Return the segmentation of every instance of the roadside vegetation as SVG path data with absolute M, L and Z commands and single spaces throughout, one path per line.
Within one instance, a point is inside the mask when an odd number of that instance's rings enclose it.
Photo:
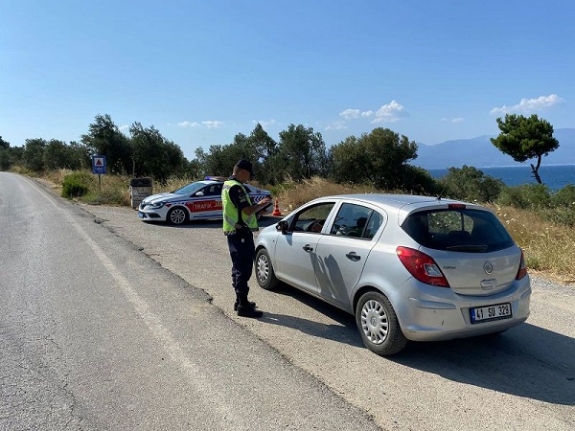
M 0 170 L 9 170 L 48 180 L 59 195 L 93 205 L 100 204 L 130 206 L 129 186 L 130 178 L 150 177 L 153 181 L 153 193 L 172 191 L 207 175 L 228 176 L 239 157 L 253 160 L 256 174 L 255 184 L 270 190 L 278 200 L 283 214 L 314 198 L 330 194 L 378 192 L 420 194 L 458 199 L 487 205 L 493 209 L 525 252 L 529 268 L 568 283 L 575 283 L 575 254 L 572 249 L 575 242 L 575 185 L 569 185 L 558 191 L 550 191 L 538 173 L 543 157 L 560 145 L 553 137 L 553 126 L 534 115 L 528 118 L 512 115 L 497 120 L 501 133 L 491 143 L 518 162 L 537 159 L 530 167 L 537 183 L 508 188 L 501 180 L 486 175 L 474 166 L 451 167 L 445 177 L 435 180 L 428 171 L 409 163 L 417 158 L 418 144 L 388 129 L 376 128 L 358 137 L 351 135 L 328 150 L 320 133 L 304 126 L 291 124 L 279 134 L 279 142 L 272 139 L 259 123 L 249 135 L 237 134 L 231 144 L 197 148 L 194 160 L 186 160 L 179 146 L 167 139 L 154 127 L 144 127 L 138 122 L 133 123 L 127 135 L 120 131 L 108 115 L 98 115 L 79 141 L 67 143 L 54 139 L 48 141 L 41 138 L 28 139 L 22 147 L 14 147 L 0 137 Z M 106 159 L 106 175 L 92 174 L 92 157 L 96 155 Z
M 531 272 L 555 279 L 566 284 L 575 284 L 575 253 L 572 248 L 575 243 L 575 186 L 571 185 L 555 193 L 551 193 L 548 189 L 541 185 L 525 185 L 517 187 L 502 187 L 499 198 L 491 202 L 474 199 L 462 199 L 478 202 L 491 208 L 505 225 L 519 246 L 524 249 L 528 266 Z M 96 176 L 87 171 L 81 173 L 64 170 L 59 170 L 44 174 L 42 178 L 48 181 L 56 194 L 64 195 L 64 185 L 71 176 L 82 183 L 88 191 L 81 196 L 69 197 L 85 204 L 97 205 L 101 204 L 123 206 L 130 206 L 129 176 L 102 175 L 100 184 Z M 298 182 L 289 181 L 275 186 L 254 183 L 262 187 L 271 189 L 277 199 L 282 215 L 317 197 L 333 194 L 387 192 L 368 185 L 339 184 L 319 177 L 315 177 Z M 161 185 L 154 184 L 153 193 L 176 190 L 190 182 L 187 178 L 174 178 Z M 454 178 L 444 178 L 443 183 L 448 189 L 450 180 L 454 182 L 454 186 L 460 186 L 460 178 L 456 174 Z M 20 170 L 15 170 L 24 174 L 31 174 Z

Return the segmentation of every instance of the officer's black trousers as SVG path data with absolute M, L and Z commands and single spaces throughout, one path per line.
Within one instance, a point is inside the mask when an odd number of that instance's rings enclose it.
M 252 232 L 247 229 L 243 232 L 227 236 L 228 246 L 232 262 L 232 285 L 238 295 L 242 294 L 247 295 L 249 290 L 248 282 L 252 274 L 253 268 L 253 262 L 255 255 L 255 246 Z

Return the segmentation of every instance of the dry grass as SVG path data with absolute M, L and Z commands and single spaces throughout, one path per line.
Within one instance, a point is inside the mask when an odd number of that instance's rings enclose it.
M 191 182 L 189 179 L 169 179 L 165 185 L 155 184 L 153 185 L 154 193 L 171 192 L 183 187 Z
M 557 280 L 563 283 L 575 283 L 575 253 L 573 249 L 575 242 L 575 229 L 563 225 L 551 223 L 540 218 L 536 213 L 509 207 L 490 205 L 520 247 L 524 250 L 529 270 Z M 288 213 L 299 206 L 317 197 L 337 194 L 382 192 L 368 186 L 335 184 L 321 178 L 314 178 L 299 183 L 289 182 L 278 187 L 260 186 L 264 188 L 272 189 L 278 200 L 282 214 Z M 81 198 L 85 203 L 130 206 L 129 177 L 102 175 L 100 185 L 95 175 L 88 195 Z M 154 184 L 153 193 L 175 190 L 187 184 L 190 180 L 180 179 L 173 179 L 165 185 Z M 62 180 L 72 171 L 60 170 L 46 174 L 43 178 L 53 183 L 56 191 L 61 188 Z
M 535 212 L 521 210 L 510 207 L 501 207 L 491 206 L 519 246 L 523 248 L 529 269 L 544 273 L 549 276 L 556 278 L 565 283 L 575 283 L 575 253 L 573 249 L 575 242 L 575 229 L 564 225 L 555 224 L 542 220 Z
M 575 244 L 575 229 L 562 225 L 551 223 L 543 220 L 533 212 L 507 207 L 500 207 L 492 205 L 490 206 L 504 224 L 518 245 L 524 250 L 528 267 L 532 272 L 541 273 L 547 277 L 554 278 L 563 283 L 575 283 L 575 253 L 573 249 Z M 344 185 L 334 184 L 318 177 L 298 184 L 289 184 L 277 194 L 282 213 L 286 213 L 306 202 L 317 197 L 334 194 L 382 192 L 367 186 Z
M 372 193 L 378 191 L 374 188 L 369 186 L 337 184 L 333 183 L 321 178 L 316 177 L 299 183 L 290 182 L 284 185 L 275 195 L 278 199 L 281 209 L 288 211 L 297 207 L 311 200 L 322 196 L 339 194 L 358 193 Z

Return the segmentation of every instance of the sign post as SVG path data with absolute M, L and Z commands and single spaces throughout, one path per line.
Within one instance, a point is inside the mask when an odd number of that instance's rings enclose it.
M 99 184 L 99 188 L 101 191 L 101 179 L 100 175 L 102 174 L 106 174 L 106 156 L 99 155 L 96 155 L 92 156 L 92 169 L 94 174 L 98 174 Z

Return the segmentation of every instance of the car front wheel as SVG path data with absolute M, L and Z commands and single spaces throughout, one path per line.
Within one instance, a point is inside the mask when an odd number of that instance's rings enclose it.
M 186 210 L 180 207 L 177 207 L 173 208 L 168 212 L 167 219 L 170 224 L 177 225 L 181 225 L 185 223 L 188 219 L 188 216 Z
M 257 252 L 255 261 L 256 277 L 258 283 L 261 288 L 268 290 L 273 290 L 279 283 L 279 282 L 275 275 L 271 262 L 269 255 L 266 249 L 262 248 Z
M 395 354 L 403 350 L 407 343 L 407 340 L 402 332 L 395 312 L 390 302 L 385 296 L 378 292 L 370 291 L 361 296 L 357 304 L 355 313 L 356 323 L 363 341 L 366 347 L 373 352 L 382 356 L 387 356 Z

